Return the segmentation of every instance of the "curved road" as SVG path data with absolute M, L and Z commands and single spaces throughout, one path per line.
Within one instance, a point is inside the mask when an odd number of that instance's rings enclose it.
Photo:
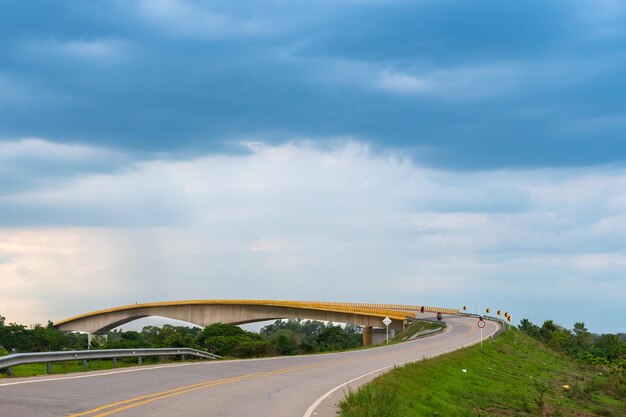
M 370 380 L 394 365 L 434 356 L 480 342 L 480 333 L 475 318 L 448 316 L 444 318 L 449 327 L 441 334 L 400 344 L 343 353 L 244 360 L 184 363 L 139 367 L 66 375 L 0 380 L 0 417 L 28 416 L 32 417 L 49 416 L 98 417 L 110 416 L 123 417 L 133 416 L 168 417 L 222 416 L 227 417 L 330 417 L 336 415 L 335 403 L 343 397 L 347 382 L 353 388 Z M 498 324 L 488 321 L 483 333 L 486 338 L 497 331 Z

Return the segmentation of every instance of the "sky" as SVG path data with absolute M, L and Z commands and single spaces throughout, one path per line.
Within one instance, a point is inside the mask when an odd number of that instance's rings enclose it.
M 626 16 L 626 5 L 619 0 L 498 2 L 430 0 L 240 1 L 6 1 L 0 3 L 0 312 L 10 323 L 45 323 L 94 310 L 140 302 L 194 299 L 280 299 L 391 303 L 507 310 L 516 322 L 525 317 L 538 324 L 549 318 L 568 328 L 582 320 L 594 332 L 626 332 Z

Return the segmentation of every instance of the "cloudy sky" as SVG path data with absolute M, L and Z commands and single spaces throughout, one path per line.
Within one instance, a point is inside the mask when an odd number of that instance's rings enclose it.
M 92 310 L 140 302 L 208 298 L 249 298 L 408 303 L 455 307 L 476 304 L 509 310 L 516 322 L 524 316 L 538 322 L 551 318 L 566 326 L 584 320 L 592 331 L 626 331 L 626 6 L 618 0 L 494 2 L 337 0 L 333 1 L 28 1 L 14 0 L 0 4 L 0 314 L 18 323 L 45 323 Z

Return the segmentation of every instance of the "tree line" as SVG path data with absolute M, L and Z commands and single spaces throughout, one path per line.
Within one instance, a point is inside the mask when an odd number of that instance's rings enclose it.
M 53 328 L 51 321 L 45 327 L 39 324 L 29 327 L 15 323 L 5 323 L 6 318 L 0 315 L 0 356 L 12 353 L 37 352 L 65 350 L 72 350 L 85 349 L 87 346 L 87 334 L 65 333 Z
M 546 320 L 540 327 L 527 319 L 521 319 L 519 328 L 530 336 L 543 342 L 554 349 L 563 352 L 580 361 L 586 363 L 605 366 L 616 366 L 626 368 L 626 342 L 623 334 L 605 334 L 597 335 L 590 332 L 586 327 L 584 322 L 576 322 L 571 330 L 558 325 L 552 320 Z
M 117 330 L 109 332 L 106 336 L 93 340 L 91 348 L 100 349 L 182 347 L 190 347 L 214 353 L 221 356 L 241 358 L 300 354 L 343 350 L 361 346 L 362 342 L 361 328 L 354 325 L 341 326 L 314 320 L 289 319 L 279 320 L 261 329 L 260 333 L 249 332 L 235 325 L 218 323 L 202 328 L 166 325 L 161 327 L 147 326 L 140 331 L 129 331 Z M 0 315 L 0 355 L 14 353 L 88 349 L 87 335 L 78 333 L 65 333 L 54 328 L 50 321 L 46 326 L 38 325 L 30 327 L 14 323 L 5 324 L 5 318 Z

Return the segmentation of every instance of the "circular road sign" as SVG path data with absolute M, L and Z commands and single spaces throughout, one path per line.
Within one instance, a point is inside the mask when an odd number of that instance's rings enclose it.
M 486 324 L 485 321 L 481 320 L 479 320 L 477 324 L 478 324 L 478 327 L 482 329 L 483 328 L 484 328 Z
M 437 314 L 437 318 L 440 322 L 441 321 L 443 317 L 441 312 L 438 312 Z

